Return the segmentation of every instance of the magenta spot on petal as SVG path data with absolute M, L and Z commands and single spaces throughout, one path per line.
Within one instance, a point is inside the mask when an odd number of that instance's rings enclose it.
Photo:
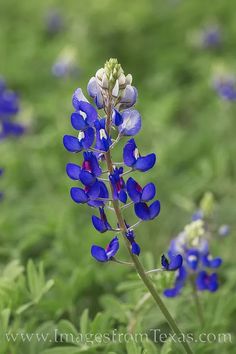
M 142 189 L 143 190 L 141 186 L 136 182 L 135 189 L 136 187 L 137 192 L 142 193 Z
M 92 170 L 91 165 L 89 161 L 85 160 L 83 163 L 82 168 L 87 171 L 92 172 Z

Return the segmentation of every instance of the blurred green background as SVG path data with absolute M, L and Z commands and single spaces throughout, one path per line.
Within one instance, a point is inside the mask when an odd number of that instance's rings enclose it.
M 87 82 L 109 57 L 117 57 L 126 73 L 132 73 L 135 85 L 139 92 L 137 107 L 142 116 L 143 128 L 137 138 L 140 150 L 146 153 L 153 151 L 158 155 L 158 163 L 151 173 L 142 175 L 139 180 L 143 182 L 154 181 L 157 185 L 158 197 L 161 201 L 162 209 L 160 217 L 152 222 L 141 226 L 136 233 L 142 250 L 151 252 L 157 265 L 160 256 L 168 247 L 170 239 L 180 231 L 189 220 L 204 192 L 209 190 L 214 193 L 217 203 L 217 222 L 229 224 L 233 231 L 235 225 L 235 198 L 236 104 L 223 101 L 211 87 L 215 69 L 222 66 L 231 72 L 236 72 L 236 5 L 234 0 L 223 1 L 173 0 L 151 0 L 121 1 L 109 0 L 72 1 L 0 0 L 0 73 L 5 79 L 9 87 L 20 94 L 22 110 L 20 119 L 30 126 L 29 133 L 18 140 L 8 140 L 0 145 L 1 165 L 7 170 L 1 181 L 1 189 L 5 191 L 6 197 L 0 208 L 0 262 L 2 266 L 14 259 L 18 259 L 24 266 L 30 258 L 37 263 L 43 260 L 47 277 L 54 279 L 55 284 L 32 314 L 24 316 L 20 325 L 32 330 L 48 321 L 55 322 L 63 318 L 69 319 L 76 326 L 83 310 L 88 306 L 91 317 L 104 308 L 101 298 L 106 294 L 115 294 L 122 303 L 123 297 L 114 289 L 130 271 L 116 265 L 98 265 L 90 256 L 91 243 L 106 244 L 110 235 L 99 235 L 92 227 L 90 222 L 92 211 L 85 207 L 74 204 L 69 197 L 69 190 L 72 185 L 65 172 L 65 164 L 70 161 L 79 161 L 79 157 L 72 157 L 63 149 L 62 136 L 73 132 L 70 126 L 71 97 L 74 90 L 80 86 L 86 92 Z M 222 256 L 226 262 L 221 271 L 223 279 L 230 279 L 230 286 L 224 285 L 214 297 L 231 296 L 235 291 L 235 282 L 231 275 L 234 256 L 234 235 L 232 231 L 230 237 L 214 244 L 214 254 Z M 218 49 L 204 49 L 194 44 L 193 38 L 195 33 L 211 23 L 218 24 L 222 33 L 222 44 Z M 63 79 L 52 75 L 52 66 L 65 48 L 74 51 L 79 72 Z M 63 20 L 63 29 L 55 34 L 48 33 L 44 17 L 54 8 L 58 11 Z M 235 324 L 232 320 L 235 310 L 222 325 L 221 331 L 234 332 Z M 27 348 L 13 345 L 11 353 L 22 353 Z M 35 344 L 27 353 L 39 353 L 42 348 Z M 222 353 L 235 353 L 230 345 L 225 352 L 223 346 Z M 186 329 L 192 318 L 181 322 Z M 121 345 L 116 348 L 117 353 L 125 353 Z M 217 353 L 212 345 L 210 353 Z M 177 306 L 181 306 L 181 300 L 177 300 Z M 124 250 L 123 259 L 127 256 Z

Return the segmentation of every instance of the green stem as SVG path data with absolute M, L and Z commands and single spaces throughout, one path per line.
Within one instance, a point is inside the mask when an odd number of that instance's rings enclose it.
M 195 304 L 199 320 L 201 326 L 204 326 L 204 319 L 202 307 L 197 290 L 195 284 L 194 279 L 191 279 L 192 288 L 193 292 L 192 290 L 193 297 Z
M 162 313 L 166 319 L 169 325 L 172 330 L 178 337 L 182 338 L 182 333 L 178 327 L 174 319 L 169 312 L 161 298 L 158 293 L 152 282 L 146 274 L 144 269 L 138 257 L 132 253 L 129 242 L 127 239 L 126 234 L 127 228 L 121 212 L 118 200 L 113 200 L 112 203 L 116 214 L 117 220 L 123 236 L 128 250 L 133 262 L 137 272 L 152 296 L 154 300 L 159 307 Z M 113 173 L 113 166 L 110 151 L 108 151 L 105 155 L 107 166 L 109 173 Z M 181 343 L 184 349 L 187 354 L 193 354 L 193 353 L 188 343 L 183 340 Z M 107 111 L 108 117 L 108 122 L 110 122 L 109 114 L 111 114 L 112 108 L 109 106 Z M 110 186 L 113 196 L 113 188 L 110 182 Z M 107 125 L 109 128 L 109 123 Z

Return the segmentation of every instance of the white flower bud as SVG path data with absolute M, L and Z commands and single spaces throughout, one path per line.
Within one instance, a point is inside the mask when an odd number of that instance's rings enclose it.
M 132 81 L 132 75 L 130 74 L 129 73 L 126 77 L 126 85 L 131 85 Z
M 114 97 L 118 97 L 119 93 L 119 83 L 117 79 L 114 87 L 112 91 L 112 96 Z

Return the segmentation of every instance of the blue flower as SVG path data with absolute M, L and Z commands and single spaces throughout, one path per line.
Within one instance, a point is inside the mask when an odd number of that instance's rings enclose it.
M 73 103 L 77 111 L 71 114 L 71 123 L 73 128 L 77 130 L 84 130 L 89 127 L 93 126 L 98 117 L 97 111 L 96 110 L 90 103 L 82 101 L 77 101 L 74 99 Z
M 92 221 L 93 225 L 97 231 L 103 233 L 107 231 L 112 229 L 110 225 L 107 220 L 106 214 L 105 213 L 104 208 L 99 208 L 100 216 L 100 218 L 94 215 L 92 217 Z
M 130 108 L 135 105 L 135 104 L 137 100 L 138 94 L 137 90 L 134 86 L 128 85 L 127 85 L 124 93 L 122 98 L 121 99 L 119 104 L 119 108 L 120 110 Z
M 222 263 L 222 259 L 219 257 L 215 258 L 211 258 L 213 257 L 208 253 L 206 254 L 204 254 L 201 259 L 202 263 L 205 267 L 212 268 L 218 268 Z
M 186 251 L 186 262 L 189 268 L 193 270 L 196 270 L 198 266 L 199 260 L 200 254 L 199 256 L 199 251 L 196 249 L 190 249 Z
M 113 109 L 112 117 L 112 121 L 115 126 L 119 126 L 123 123 L 123 119 L 122 115 L 117 109 Z
M 154 165 L 156 161 L 156 157 L 154 153 L 152 153 L 146 156 L 141 156 L 139 152 L 135 143 L 134 139 L 130 139 L 126 144 L 123 151 L 123 157 L 124 163 L 128 166 L 133 168 L 134 169 L 144 172 L 152 168 Z
M 124 110 L 121 115 L 122 119 L 122 123 L 119 124 L 119 131 L 122 135 L 129 136 L 133 136 L 138 134 L 141 128 L 142 123 L 141 122 L 141 117 L 140 113 L 136 110 L 132 109 L 126 109 L 128 110 Z
M 101 199 L 100 198 L 104 199 L 108 198 L 108 191 L 106 186 L 103 182 L 99 181 L 96 181 L 93 185 L 89 186 L 85 186 L 85 188 L 84 189 L 77 187 L 72 187 L 70 192 L 72 200 L 77 203 L 80 204 L 84 204 L 86 203 L 91 206 L 97 207 L 104 206 L 104 201 L 100 200 L 96 200 L 97 198 Z
M 0 141 L 10 136 L 14 136 L 16 137 L 20 136 L 25 133 L 26 129 L 22 124 L 13 121 L 14 117 L 18 113 L 20 108 L 18 95 L 14 92 L 7 89 L 6 85 L 3 79 L 0 79 Z
M 142 188 L 131 176 L 127 181 L 127 183 L 126 185 L 128 194 L 131 200 L 136 203 L 141 202 L 146 202 L 151 200 L 155 197 L 156 191 L 155 185 L 153 183 L 149 183 Z
M 164 269 L 168 271 L 175 271 L 181 267 L 183 262 L 183 259 L 181 255 L 179 254 L 177 255 L 169 254 L 169 259 L 171 260 L 168 260 L 166 256 L 163 254 L 161 258 L 161 263 Z
M 157 200 L 154 202 L 149 206 L 145 203 L 143 202 L 135 203 L 134 208 L 136 216 L 140 218 L 141 220 L 146 221 L 151 220 L 158 216 L 160 212 L 160 202 L 161 201 Z
M 93 99 L 98 109 L 100 109 L 104 108 L 104 104 L 102 95 L 101 90 L 97 82 L 95 77 L 92 77 L 89 82 L 87 88 L 88 93 Z
M 66 167 L 66 170 L 69 177 L 74 180 L 79 180 L 86 186 L 90 186 L 94 184 L 99 176 L 101 175 L 102 171 L 99 165 L 97 158 L 94 154 L 93 152 L 84 152 L 84 159 L 83 163 L 81 167 L 73 163 L 68 163 Z
M 63 29 L 64 25 L 64 21 L 62 15 L 58 9 L 50 9 L 47 13 L 45 17 L 45 21 L 46 29 L 49 34 L 55 34 L 59 32 Z
M 99 246 L 95 245 L 92 246 L 91 251 L 92 256 L 98 261 L 101 262 L 106 262 L 110 260 L 115 256 L 119 249 L 119 242 L 118 237 L 114 237 L 105 249 Z
M 105 128 L 105 120 L 104 118 L 100 120 L 97 120 L 94 125 L 96 129 L 96 140 L 95 149 L 106 152 L 109 150 L 110 146 L 112 143 L 111 139 L 107 132 Z
M 229 77 L 221 77 L 215 80 L 214 86 L 217 92 L 223 99 L 231 101 L 235 101 L 236 99 L 236 85 L 234 77 L 233 77 L 227 76 Z
M 65 147 L 69 152 L 73 152 L 76 153 L 81 151 L 84 149 L 88 149 L 93 145 L 95 133 L 94 135 L 94 129 L 90 127 L 84 131 L 80 131 L 78 135 L 78 137 L 76 137 L 69 135 L 65 135 L 63 138 L 63 143 Z
M 228 236 L 230 232 L 230 228 L 229 225 L 221 225 L 218 230 L 219 235 L 225 237 L 223 236 Z
M 174 297 L 180 294 L 181 289 L 184 287 L 187 276 L 187 273 L 184 267 L 182 265 L 177 271 L 177 278 L 176 276 L 174 287 L 169 289 L 164 290 L 164 292 L 163 292 L 166 297 Z
M 131 229 L 129 229 L 129 225 L 125 222 L 127 230 L 129 231 L 126 232 L 126 236 L 129 242 L 130 242 L 131 248 L 132 253 L 138 256 L 139 256 L 139 255 L 141 251 L 140 246 L 136 243 L 135 238 L 134 231 Z
M 216 273 L 209 274 L 208 275 L 206 271 L 200 271 L 197 276 L 196 281 L 196 285 L 198 290 L 202 291 L 207 290 L 211 292 L 215 292 L 218 288 L 218 277 Z
M 211 26 L 204 30 L 202 34 L 202 46 L 205 48 L 214 48 L 218 47 L 221 43 L 222 42 L 222 38 L 220 29 L 216 26 Z
M 115 167 L 113 173 L 109 175 L 109 178 L 111 183 L 113 187 L 113 196 L 115 200 L 119 199 L 122 203 L 126 203 L 127 199 L 126 186 L 124 180 L 121 175 L 123 174 L 123 167 L 122 167 L 119 168 Z

